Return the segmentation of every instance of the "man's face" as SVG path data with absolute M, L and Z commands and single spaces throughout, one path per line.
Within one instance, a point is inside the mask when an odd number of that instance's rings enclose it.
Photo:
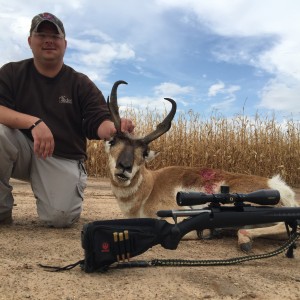
M 32 35 L 28 38 L 28 42 L 32 50 L 34 58 L 42 63 L 61 63 L 64 55 L 67 43 L 64 37 L 58 34 L 55 25 L 49 22 L 43 22 L 38 28 L 38 32 L 32 32 Z

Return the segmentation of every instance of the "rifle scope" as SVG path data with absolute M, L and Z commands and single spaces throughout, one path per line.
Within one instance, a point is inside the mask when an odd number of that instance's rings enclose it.
M 176 196 L 176 201 L 179 206 L 188 206 L 199 205 L 208 203 L 235 204 L 237 203 L 248 202 L 261 205 L 277 205 L 280 199 L 280 195 L 279 190 L 267 189 L 265 190 L 258 190 L 247 194 L 235 193 L 229 193 L 209 194 L 198 192 L 178 192 Z

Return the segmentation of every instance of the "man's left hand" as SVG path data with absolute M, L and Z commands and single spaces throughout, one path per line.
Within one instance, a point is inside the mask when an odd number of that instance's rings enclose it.
M 116 129 L 113 122 L 109 120 L 104 120 L 100 125 L 98 129 L 98 135 L 100 139 L 103 139 L 108 140 L 116 133 Z M 121 118 L 121 132 L 124 132 L 133 133 L 135 127 L 131 119 Z

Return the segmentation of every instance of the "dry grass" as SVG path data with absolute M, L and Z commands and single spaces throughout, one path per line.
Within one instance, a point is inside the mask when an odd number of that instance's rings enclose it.
M 171 165 L 194 166 L 204 166 L 248 174 L 260 175 L 269 177 L 275 174 L 280 174 L 290 185 L 300 186 L 300 123 L 289 120 L 284 126 L 277 123 L 275 117 L 269 118 L 257 114 L 253 120 L 246 116 L 239 115 L 232 119 L 212 115 L 209 119 L 202 120 L 199 114 L 190 111 L 186 113 L 178 113 L 169 132 L 162 136 L 151 144 L 152 149 L 162 152 L 148 167 L 154 169 Z M 88 141 L 88 157 L 87 166 L 90 176 L 107 177 L 106 155 L 101 141 Z M 127 110 L 125 115 L 133 119 L 136 126 L 135 135 L 143 135 L 152 131 L 165 116 L 154 111 L 138 112 Z

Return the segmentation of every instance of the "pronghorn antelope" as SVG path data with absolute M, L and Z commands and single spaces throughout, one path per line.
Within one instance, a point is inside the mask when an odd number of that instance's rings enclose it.
M 281 197 L 279 204 L 281 206 L 298 206 L 293 190 L 277 175 L 270 179 L 262 177 L 227 172 L 223 170 L 197 167 L 170 166 L 153 171 L 146 168 L 146 162 L 152 160 L 157 155 L 153 151 L 149 149 L 149 144 L 154 140 L 158 138 L 170 129 L 172 120 L 176 112 L 176 104 L 174 100 L 168 98 L 164 98 L 172 104 L 170 112 L 154 131 L 144 137 L 137 138 L 125 133 L 121 133 L 119 111 L 117 101 L 117 89 L 120 84 L 128 84 L 124 81 L 117 81 L 112 88 L 111 94 L 108 100 L 108 105 L 117 131 L 114 137 L 109 141 L 105 145 L 108 158 L 111 184 L 113 193 L 117 199 L 120 208 L 125 217 L 131 218 L 148 217 L 155 217 L 158 210 L 178 209 L 176 202 L 176 194 L 180 191 L 192 191 L 208 193 L 220 193 L 220 186 L 225 185 L 229 186 L 232 193 L 248 193 L 262 189 L 275 189 L 279 190 Z M 238 231 L 238 243 L 243 250 L 248 251 L 251 249 L 251 242 L 254 237 L 277 233 L 281 233 L 285 231 L 285 227 L 281 224 L 269 227 L 250 229 L 242 229 Z

